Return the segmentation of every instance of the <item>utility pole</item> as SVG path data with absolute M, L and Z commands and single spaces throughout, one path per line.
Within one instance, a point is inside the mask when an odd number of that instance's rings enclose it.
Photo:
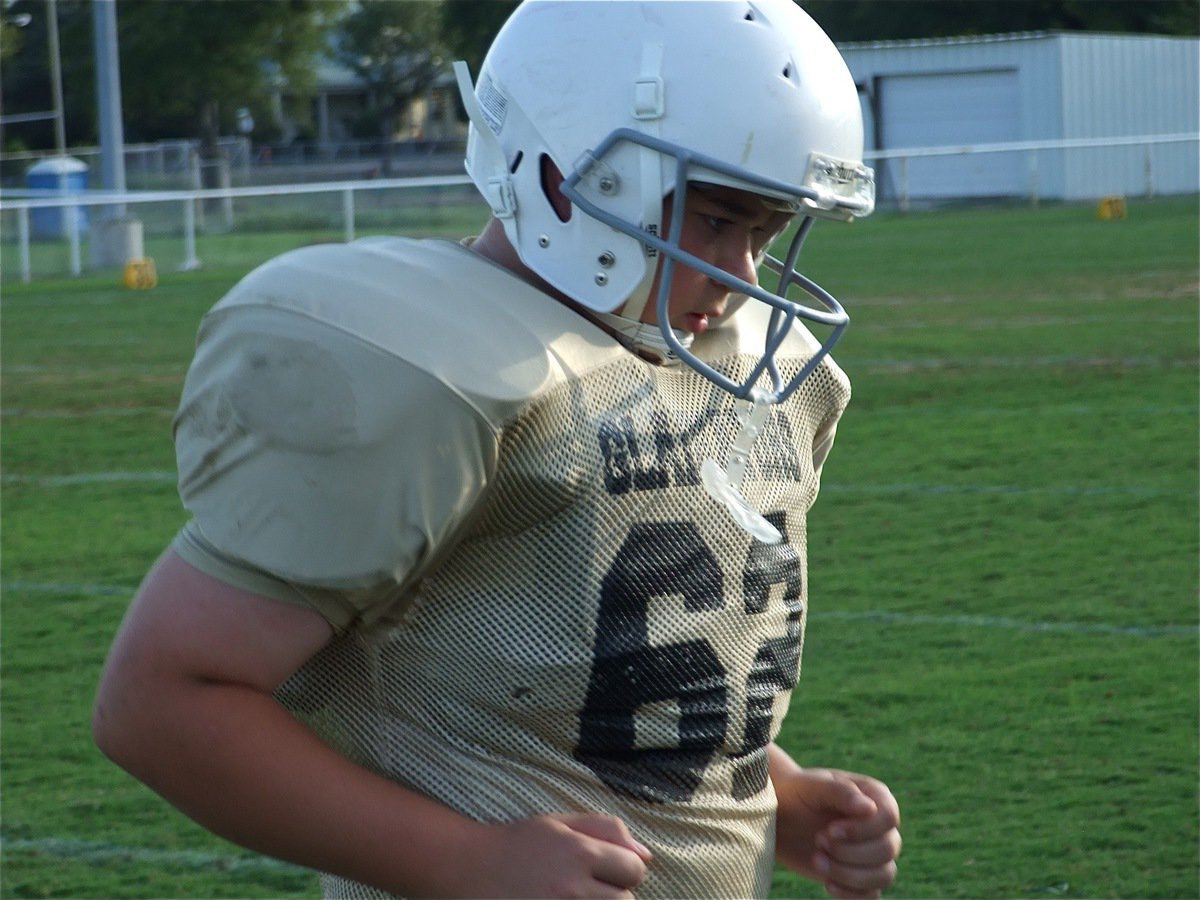
M 116 0 L 92 0 L 94 45 L 99 128 L 101 148 L 101 183 L 105 190 L 124 195 L 126 190 L 123 128 L 116 12 Z M 91 245 L 93 266 L 98 268 L 127 265 L 144 257 L 142 222 L 126 216 L 126 203 L 118 202 L 107 206 L 103 219 L 93 226 Z
M 59 38 L 57 10 L 57 0 L 46 0 L 48 44 L 54 121 L 56 156 L 66 157 L 65 123 L 61 67 L 61 54 Z
M 92 0 L 94 49 L 96 68 L 96 83 L 101 151 L 101 184 L 105 190 L 124 193 L 126 189 L 121 95 L 115 0 Z M 110 208 L 110 215 L 115 217 L 124 216 L 125 206 L 120 204 Z

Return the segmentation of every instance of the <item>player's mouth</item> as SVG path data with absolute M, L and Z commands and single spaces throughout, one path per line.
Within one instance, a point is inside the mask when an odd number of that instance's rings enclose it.
M 697 311 L 686 314 L 684 329 L 685 330 L 695 335 L 700 335 L 707 331 L 722 314 L 721 310 L 714 310 L 709 312 Z

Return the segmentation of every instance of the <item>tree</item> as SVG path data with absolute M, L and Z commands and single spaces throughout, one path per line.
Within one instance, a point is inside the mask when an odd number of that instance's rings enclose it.
M 295 92 L 312 88 L 313 59 L 322 46 L 334 6 L 321 0 L 229 0 L 220 3 L 209 0 L 119 0 L 118 23 L 122 76 L 122 88 L 127 134 L 136 138 L 189 135 L 201 138 L 201 155 L 208 160 L 217 156 L 218 134 L 234 128 L 236 110 L 270 94 L 273 79 L 283 78 Z
M 477 76 L 486 52 L 497 32 L 515 8 L 519 5 L 518 0 L 489 0 L 489 2 L 450 2 L 442 4 L 442 26 L 445 39 L 452 51 L 454 59 L 463 59 L 468 63 L 473 77 Z
M 326 33 L 341 3 L 335 0 L 117 0 L 117 19 L 125 137 L 135 141 L 162 138 L 199 137 L 205 158 L 214 157 L 218 134 L 234 129 L 236 109 L 243 106 L 263 108 L 276 80 L 284 79 L 294 94 L 312 88 L 315 56 L 323 47 Z M 65 107 L 70 142 L 96 141 L 94 64 L 91 0 L 58 0 Z M 6 17 L 29 15 L 22 44 L 3 55 L 3 98 L 6 114 L 48 108 L 49 78 L 46 56 L 46 5 L 43 0 L 16 0 L 6 8 Z M 40 128 L 28 127 L 21 134 L 32 147 L 49 145 Z
M 0 86 L 4 115 L 50 111 L 53 107 L 48 40 L 48 4 L 43 0 L 16 0 L 4 3 L 2 45 L 0 56 Z M 94 141 L 96 136 L 96 98 L 94 84 L 94 56 L 92 48 L 92 19 L 90 3 L 83 0 L 57 0 L 65 128 L 68 142 Z M 50 120 L 23 123 L 5 128 L 3 138 L 5 149 L 49 148 L 55 145 L 54 130 Z
M 32 15 L 28 13 L 12 13 L 13 0 L 5 0 L 0 7 L 0 65 L 9 58 L 13 57 L 23 44 L 23 38 L 22 29 L 31 23 Z
M 390 141 L 397 133 L 401 115 L 409 108 L 413 100 L 424 95 L 444 72 L 446 62 L 444 45 L 441 36 L 441 3 L 418 0 L 370 0 L 357 3 L 339 23 L 332 42 L 335 59 L 355 73 L 369 90 L 369 113 L 378 122 L 380 135 Z M 390 151 L 385 158 L 385 167 L 390 168 Z
M 1200 33 L 1200 8 L 1195 0 L 1007 0 L 1003 3 L 986 0 L 798 0 L 835 42 L 930 38 L 1035 31 L 1083 31 L 1125 33 L 1150 33 L 1194 36 Z

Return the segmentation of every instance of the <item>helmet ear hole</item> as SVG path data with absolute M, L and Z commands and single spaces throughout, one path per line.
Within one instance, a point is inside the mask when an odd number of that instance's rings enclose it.
M 549 155 L 543 154 L 540 157 L 540 179 L 543 193 L 559 220 L 564 223 L 569 222 L 572 216 L 572 205 L 570 201 L 561 191 L 561 186 L 565 178 Z

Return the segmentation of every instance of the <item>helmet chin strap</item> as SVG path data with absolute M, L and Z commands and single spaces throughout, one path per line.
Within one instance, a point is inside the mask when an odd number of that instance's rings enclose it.
M 661 365 L 677 365 L 682 361 L 665 337 L 662 329 L 669 326 L 650 325 L 641 321 L 647 305 L 651 300 L 651 288 L 662 259 L 659 249 L 645 244 L 643 250 L 649 262 L 644 279 L 621 307 L 612 313 L 596 313 L 596 317 L 613 331 L 618 340 L 635 352 Z M 643 45 L 639 76 L 633 82 L 632 114 L 643 133 L 657 138 L 660 134 L 659 121 L 664 114 L 664 84 L 661 76 L 663 53 L 662 43 L 648 42 Z M 663 202 L 662 156 L 647 145 L 639 148 L 639 160 L 642 210 L 641 223 L 643 230 L 661 237 Z M 689 348 L 695 336 L 672 328 L 675 337 L 685 348 Z
M 652 137 L 661 136 L 659 121 L 664 115 L 664 84 L 661 76 L 663 52 L 662 43 L 647 42 L 643 44 L 640 71 L 633 85 L 632 116 L 640 123 L 639 131 Z M 610 324 L 622 330 L 631 325 L 638 331 L 646 331 L 645 343 L 662 347 L 660 351 L 679 361 L 654 326 L 643 326 L 641 320 L 650 297 L 650 289 L 662 256 L 656 248 L 645 244 L 643 249 L 650 263 L 645 277 Z M 661 237 L 663 204 L 662 155 L 648 146 L 640 146 L 639 159 L 642 210 L 641 223 L 643 229 L 653 235 Z
M 593 313 L 595 317 L 613 331 L 616 338 L 623 344 L 633 351 L 655 363 L 663 365 L 679 365 L 682 361 L 667 341 L 659 325 L 652 325 L 614 313 Z M 689 348 L 695 337 L 691 333 L 672 329 L 676 338 L 685 349 Z
M 516 197 L 511 178 L 508 172 L 504 151 L 476 96 L 465 61 L 454 61 L 453 67 L 462 102 L 475 131 L 475 138 L 486 150 L 485 156 L 490 171 L 479 175 L 487 178 L 484 195 L 494 215 L 499 219 L 511 223 L 516 212 Z

